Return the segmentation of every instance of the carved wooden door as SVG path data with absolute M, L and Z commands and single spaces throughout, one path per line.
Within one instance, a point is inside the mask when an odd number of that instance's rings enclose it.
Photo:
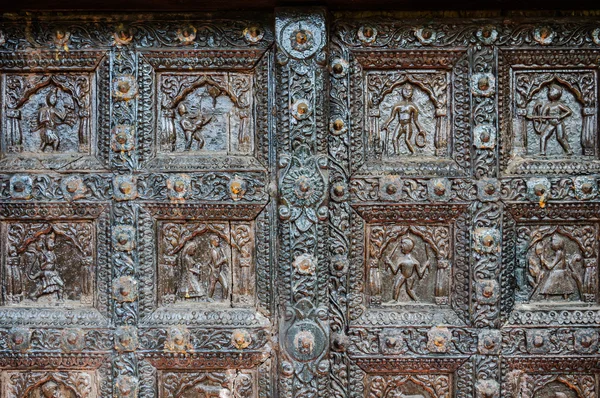
M 0 397 L 44 398 L 166 397 L 571 398 L 599 397 L 598 241 L 600 233 L 598 107 L 600 24 L 594 19 L 416 19 L 403 15 L 380 17 L 296 8 L 275 10 L 274 15 L 163 15 L 141 16 L 37 15 L 3 20 L 0 27 L 0 242 L 2 286 L 0 301 Z

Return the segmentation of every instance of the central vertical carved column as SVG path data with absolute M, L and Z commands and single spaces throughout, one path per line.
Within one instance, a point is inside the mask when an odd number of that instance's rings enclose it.
M 277 91 L 278 181 L 280 193 L 279 214 L 280 219 L 279 238 L 280 343 L 281 347 L 280 370 L 280 397 L 311 396 L 329 397 L 328 320 L 328 267 L 327 244 L 328 238 L 327 177 L 326 78 L 326 49 L 327 37 L 325 15 L 322 9 L 280 9 L 276 15 L 277 65 Z
M 114 34 L 115 44 L 111 62 L 111 141 L 117 144 L 111 154 L 111 165 L 114 172 L 113 179 L 113 195 L 114 203 L 112 211 L 113 274 L 114 320 L 116 325 L 115 336 L 115 346 L 116 354 L 113 361 L 113 391 L 115 397 L 126 398 L 137 396 L 139 387 L 138 362 L 135 353 L 138 341 L 138 293 L 136 271 L 138 264 L 137 233 L 138 206 L 135 202 L 138 196 L 138 181 L 135 172 L 138 166 L 135 149 L 135 129 L 137 113 L 137 104 L 139 96 L 137 78 L 137 56 L 133 41 L 133 33 L 127 28 L 120 26 Z

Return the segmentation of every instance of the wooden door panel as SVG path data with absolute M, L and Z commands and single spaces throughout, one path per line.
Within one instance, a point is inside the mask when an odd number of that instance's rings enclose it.
M 597 106 L 593 106 L 597 93 L 598 29 L 584 21 L 429 20 L 341 15 L 333 21 L 330 61 L 330 112 L 331 116 L 330 157 L 332 240 L 348 267 L 334 279 L 333 309 L 343 304 L 348 312 L 332 313 L 332 325 L 344 324 L 349 335 L 337 337 L 345 349 L 333 354 L 332 381 L 348 386 L 350 396 L 387 397 L 578 397 L 598 395 L 598 369 L 591 359 L 597 357 L 597 249 L 596 200 Z
M 332 12 L 320 7 L 277 8 L 272 14 L 165 14 L 131 15 L 37 14 L 6 17 L 0 24 L 0 241 L 2 288 L 0 295 L 0 397 L 211 397 L 578 398 L 599 397 L 599 325 L 598 88 L 600 27 L 585 15 L 552 20 L 532 18 L 420 18 L 414 14 L 375 14 Z
M 3 289 L 2 296 L 2 397 L 218 396 L 255 397 L 271 392 L 272 331 L 274 327 L 271 254 L 274 228 L 269 188 L 273 175 L 272 129 L 269 108 L 273 95 L 271 80 L 273 32 L 262 20 L 194 19 L 182 24 L 170 17 L 150 21 L 117 18 L 116 23 L 79 15 L 64 19 L 40 18 L 26 32 L 18 22 L 3 25 L 2 82 L 2 240 Z

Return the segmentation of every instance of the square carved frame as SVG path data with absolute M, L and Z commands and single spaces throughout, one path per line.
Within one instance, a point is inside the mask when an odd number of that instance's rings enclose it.
M 199 361 L 197 355 L 190 354 L 185 356 L 179 355 L 170 357 L 168 353 L 161 358 L 149 355 L 141 354 L 139 363 L 141 376 L 147 381 L 140 386 L 141 395 L 156 396 L 160 398 L 187 396 L 186 392 L 194 394 L 202 393 L 207 397 L 233 396 L 243 398 L 253 398 L 267 393 L 264 386 L 268 386 L 271 375 L 271 361 L 267 360 L 260 363 L 252 364 L 239 358 L 230 358 L 231 362 L 227 362 L 223 359 L 215 359 L 205 358 Z M 154 391 L 156 385 L 158 389 L 158 396 Z
M 138 140 L 140 160 L 148 170 L 187 170 L 210 169 L 264 170 L 268 162 L 268 127 L 269 123 L 268 102 L 271 94 L 268 83 L 271 54 L 263 49 L 220 49 L 218 50 L 165 50 L 143 51 L 139 59 L 139 69 L 143 74 L 138 83 L 140 96 L 138 118 Z M 175 119 L 178 111 L 177 106 L 184 98 L 191 88 L 204 86 L 217 88 L 210 76 L 233 74 L 248 74 L 251 79 L 251 104 L 240 111 L 254 122 L 249 127 L 253 132 L 253 151 L 246 154 L 230 154 L 226 156 L 218 152 L 212 154 L 208 151 L 200 153 L 193 151 L 190 156 L 184 152 L 174 152 L 170 155 L 164 151 L 165 143 L 160 140 L 170 131 L 176 134 Z M 190 87 L 173 89 L 175 96 L 165 104 L 160 104 L 160 75 L 165 74 L 190 75 Z M 221 87 L 219 92 L 229 96 L 236 105 L 237 99 L 233 89 L 225 89 Z M 168 107 L 163 111 L 163 105 Z
M 349 293 L 362 299 L 350 302 L 349 312 L 351 325 L 370 327 L 385 326 L 391 327 L 444 324 L 459 326 L 469 322 L 469 304 L 470 280 L 468 254 L 469 248 L 462 244 L 466 240 L 453 238 L 468 233 L 466 220 L 468 213 L 466 204 L 451 204 L 445 203 L 425 205 L 421 204 L 399 204 L 383 203 L 378 205 L 368 204 L 354 204 L 353 225 L 352 233 L 356 240 L 351 256 L 349 275 Z M 403 227 L 408 231 L 417 228 L 425 229 L 429 227 L 444 228 L 448 233 L 447 252 L 439 258 L 447 267 L 438 269 L 443 273 L 436 287 L 440 294 L 431 305 L 422 305 L 409 303 L 390 306 L 381 306 L 378 299 L 371 300 L 368 280 L 369 276 L 367 260 L 371 251 L 368 244 L 367 232 L 372 226 Z M 425 220 L 423 214 L 427 215 Z
M 0 306 L 0 316 L 3 320 L 3 326 L 18 325 L 28 327 L 61 327 L 67 324 L 74 326 L 82 326 L 93 324 L 99 327 L 108 327 L 111 323 L 111 268 L 108 253 L 110 253 L 111 239 L 109 220 L 110 216 L 109 206 L 101 203 L 5 203 L 0 206 L 0 223 L 4 227 L 8 223 L 18 221 L 33 222 L 37 221 L 50 222 L 92 222 L 95 233 L 96 247 L 92 249 L 95 262 L 96 278 L 93 304 L 80 308 L 71 308 L 67 313 L 63 305 L 55 308 L 40 306 L 29 307 L 17 306 Z M 7 268 L 7 257 L 2 257 L 3 280 L 7 280 L 4 275 Z M 7 253 L 5 246 L 7 242 L 2 241 L 2 252 Z
M 359 359 L 353 360 L 350 366 L 357 382 L 353 389 L 357 396 L 376 398 L 391 396 L 395 393 L 403 397 L 419 397 L 426 393 L 433 398 L 449 398 L 457 395 L 457 386 L 473 386 L 473 379 L 466 365 L 467 357 L 421 358 L 397 358 Z M 462 394 L 469 394 L 471 391 L 461 391 Z M 362 383 L 357 381 L 362 379 Z
M 92 51 L 74 50 L 62 53 L 58 58 L 56 52 L 50 51 L 37 52 L 35 57 L 31 57 L 31 52 L 0 53 L 0 72 L 2 91 L 2 104 L 1 111 L 3 120 L 0 157 L 0 170 L 12 172 L 19 170 L 47 170 L 51 169 L 76 170 L 103 170 L 107 167 L 110 148 L 110 85 L 108 59 L 103 51 Z M 35 127 L 25 126 L 21 109 L 29 98 L 48 85 L 55 85 L 72 96 L 75 105 L 71 116 L 79 118 L 79 132 L 88 142 L 79 144 L 88 148 L 86 153 L 34 153 L 30 156 L 23 156 L 18 149 L 23 136 L 33 132 L 25 130 Z M 22 91 L 17 97 L 7 94 L 8 87 L 7 78 L 12 75 L 27 75 L 31 77 L 27 85 L 17 89 Z M 88 86 L 68 85 L 66 80 L 59 77 L 71 74 L 88 75 L 90 79 Z M 77 101 L 76 95 L 86 95 L 89 101 Z M 38 129 L 42 129 L 38 119 Z M 88 93 L 83 92 L 87 87 Z
M 350 91 L 358 94 L 353 97 L 350 110 L 350 138 L 352 151 L 351 158 L 351 169 L 353 174 L 370 175 L 378 175 L 394 173 L 404 176 L 420 177 L 425 176 L 467 176 L 471 174 L 470 168 L 471 162 L 470 109 L 467 52 L 461 48 L 450 50 L 412 50 L 408 51 L 356 50 L 351 51 L 351 62 Z M 379 104 L 387 93 L 391 93 L 398 86 L 408 82 L 428 94 L 434 106 L 435 128 L 435 153 L 427 157 L 415 156 L 399 156 L 388 163 L 370 149 L 379 147 L 373 144 L 374 140 L 380 141 L 378 132 L 382 129 L 386 115 L 381 115 Z M 380 79 L 383 86 L 374 91 L 366 87 L 369 73 L 398 74 L 393 80 Z M 422 76 L 437 75 L 436 79 L 427 79 Z M 331 129 L 334 134 L 341 132 L 334 131 L 337 126 L 334 122 Z M 446 86 L 443 90 L 438 87 L 441 80 Z M 333 115 L 341 120 L 345 120 L 345 115 Z
M 37 358 L 30 359 L 29 366 L 21 369 L 17 364 L 15 368 L 9 365 L 2 373 L 2 387 L 0 391 L 0 397 L 5 398 L 14 397 L 45 396 L 42 391 L 56 391 L 62 394 L 56 396 L 74 396 L 84 398 L 98 398 L 112 395 L 111 375 L 111 364 L 107 356 L 87 357 L 63 357 L 45 354 Z M 53 371 L 46 370 L 48 362 L 52 363 Z M 16 358 L 13 358 L 13 362 L 17 362 Z
M 501 318 L 510 325 L 528 327 L 551 325 L 557 326 L 564 325 L 583 326 L 597 323 L 597 318 L 600 314 L 598 287 L 598 232 L 600 228 L 600 204 L 592 202 L 549 203 L 542 208 L 539 203 L 513 203 L 505 204 L 506 215 L 503 220 L 501 287 Z M 541 246 L 543 242 L 539 239 L 551 239 L 550 235 L 568 236 L 573 233 L 579 235 L 573 240 L 579 247 L 580 256 L 577 260 L 581 265 L 579 278 L 574 277 L 573 286 L 577 287 L 581 300 L 576 302 L 570 301 L 558 305 L 553 301 L 549 302 L 537 301 L 518 307 L 516 298 L 517 292 L 516 282 L 529 276 L 517 274 L 519 264 L 529 266 L 526 259 L 518 258 L 519 245 L 518 226 L 540 226 L 542 230 L 538 240 Z M 565 253 L 566 263 L 569 268 L 569 253 Z M 563 251 L 567 252 L 566 243 L 558 243 L 566 247 Z M 547 316 L 548 311 L 554 313 L 552 317 Z M 547 286 L 540 281 L 538 286 Z M 527 251 L 536 250 L 533 246 Z M 524 280 L 520 283 L 529 283 Z M 562 241 L 571 239 L 567 237 Z M 568 278 L 567 273 L 563 279 Z
M 600 369 L 595 359 L 578 357 L 531 357 L 522 358 L 512 357 L 504 358 L 501 365 L 503 377 L 502 384 L 503 393 L 507 396 L 530 398 L 548 395 L 539 395 L 561 392 L 566 396 L 585 397 L 595 397 L 598 393 L 600 378 Z
M 500 172 L 505 175 L 525 175 L 529 174 L 542 175 L 596 173 L 600 171 L 598 130 L 599 120 L 597 112 L 598 100 L 598 67 L 600 63 L 598 50 L 582 49 L 500 49 L 499 54 L 498 79 L 499 92 L 500 160 Z M 572 94 L 580 104 L 582 110 L 581 153 L 574 153 L 573 157 L 566 156 L 550 157 L 534 156 L 526 157 L 528 124 L 536 118 L 527 108 L 529 103 L 533 101 L 533 95 L 552 82 L 559 84 Z M 523 79 L 523 87 L 517 92 L 517 83 L 515 77 L 519 74 L 532 76 Z M 537 79 L 533 73 L 538 73 Z
M 267 213 L 264 209 L 264 204 L 233 204 L 213 203 L 209 204 L 187 203 L 183 204 L 169 203 L 146 203 L 141 205 L 144 211 L 140 214 L 139 234 L 144 245 L 140 251 L 140 315 L 142 323 L 148 325 L 184 325 L 197 326 L 213 324 L 212 316 L 216 315 L 222 325 L 236 326 L 235 321 L 225 314 L 229 311 L 241 311 L 246 313 L 244 324 L 236 324 L 242 327 L 263 326 L 267 320 L 259 313 L 270 309 L 269 288 L 269 246 L 262 244 L 269 239 Z M 198 310 L 190 314 L 189 308 L 180 311 L 175 307 L 160 307 L 157 288 L 158 276 L 158 265 L 156 261 L 159 253 L 158 242 L 160 235 L 158 229 L 160 222 L 171 221 L 177 223 L 187 222 L 196 223 L 210 222 L 221 223 L 237 222 L 251 227 L 253 233 L 255 287 L 254 296 L 244 300 L 233 291 L 231 305 L 198 303 Z

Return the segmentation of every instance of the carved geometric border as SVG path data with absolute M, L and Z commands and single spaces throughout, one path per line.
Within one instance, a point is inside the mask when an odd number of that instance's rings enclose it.
M 39 51 L 34 58 L 30 52 L 15 52 L 11 54 L 3 54 L 0 58 L 0 75 L 14 72 L 47 74 L 49 72 L 88 72 L 93 74 L 94 83 L 91 87 L 90 100 L 90 110 L 86 110 L 90 121 L 90 141 L 91 154 L 87 155 L 77 154 L 60 154 L 42 157 L 38 160 L 35 155 L 25 157 L 19 154 L 11 154 L 4 151 L 5 141 L 3 137 L 1 145 L 3 149 L 0 155 L 0 170 L 12 171 L 21 170 L 42 170 L 60 168 L 67 170 L 104 170 L 108 162 L 110 142 L 109 135 L 110 101 L 106 97 L 109 93 L 109 61 L 105 51 L 73 51 L 61 53 L 60 58 L 54 51 Z
M 106 327 L 110 324 L 111 280 L 111 272 L 108 254 L 111 246 L 111 240 L 109 220 L 110 216 L 109 207 L 104 204 L 91 203 L 5 203 L 0 205 L 0 221 L 15 220 L 29 221 L 40 220 L 48 221 L 53 220 L 89 220 L 94 223 L 96 231 L 96 242 L 97 246 L 94 251 L 95 258 L 96 278 L 95 286 L 97 298 L 96 305 L 92 308 L 70 309 L 67 313 L 64 308 L 18 307 L 0 307 L 0 315 L 4 325 L 60 327 L 69 326 L 85 326 Z M 6 261 L 6 257 L 1 257 L 2 264 Z
M 499 160 L 501 173 L 511 175 L 534 174 L 546 174 L 553 175 L 560 174 L 573 175 L 600 171 L 600 162 L 598 162 L 598 140 L 594 136 L 593 151 L 593 158 L 588 160 L 563 158 L 548 160 L 532 158 L 524 158 L 519 161 L 512 152 L 513 142 L 513 106 L 514 98 L 513 75 L 514 71 L 555 71 L 559 72 L 567 68 L 571 71 L 589 71 L 596 75 L 595 83 L 598 83 L 597 70 L 600 60 L 600 54 L 599 50 L 581 49 L 549 49 L 545 50 L 533 49 L 500 49 L 498 57 L 498 100 L 500 135 L 500 143 Z M 590 127 L 597 133 L 599 123 L 597 114 L 592 120 L 596 119 L 594 125 Z M 587 107 L 594 107 L 598 105 L 591 103 Z M 593 93 L 597 93 L 598 88 L 596 86 Z M 595 101 L 597 101 L 597 94 L 595 94 Z
M 207 169 L 260 170 L 265 168 L 268 161 L 268 104 L 270 93 L 268 81 L 269 56 L 265 56 L 265 51 L 256 49 L 244 49 L 230 50 L 166 50 L 141 52 L 137 66 L 141 72 L 138 83 L 140 96 L 138 115 L 138 152 L 140 160 L 146 169 L 169 170 Z M 226 71 L 252 72 L 253 83 L 254 147 L 254 155 L 230 155 L 226 156 L 205 154 L 190 156 L 167 155 L 158 151 L 158 139 L 156 135 L 157 128 L 158 90 L 157 73 L 162 71 L 185 72 L 211 72 Z
M 367 327 L 351 326 L 349 330 L 349 343 L 347 351 L 349 355 L 360 367 L 369 372 L 396 372 L 400 369 L 407 373 L 416 372 L 434 361 L 438 368 L 445 372 L 453 371 L 470 356 L 477 353 L 479 337 L 476 330 L 467 328 L 448 326 L 422 326 L 415 322 L 415 327 L 389 327 L 383 324 Z M 444 325 L 444 322 L 440 322 L 436 325 Z M 441 358 L 439 354 L 445 354 Z M 397 364 L 403 364 L 400 368 Z
M 353 176 L 350 180 L 350 198 L 353 203 L 372 203 L 417 202 L 426 203 L 437 202 L 448 203 L 473 201 L 479 197 L 484 200 L 495 200 L 497 193 L 487 194 L 482 188 L 484 183 L 493 181 L 485 180 L 477 181 L 466 178 L 404 178 L 393 174 L 378 176 Z
M 469 83 L 467 78 L 468 60 L 465 49 L 455 50 L 372 51 L 368 50 L 355 50 L 351 52 L 350 92 L 354 94 L 349 110 L 352 128 L 350 132 L 351 154 L 351 169 L 353 174 L 378 175 L 393 172 L 405 176 L 457 176 L 470 174 L 471 141 L 469 125 Z M 433 160 L 407 157 L 396 159 L 389 164 L 369 161 L 366 145 L 367 138 L 365 130 L 366 112 L 364 80 L 364 71 L 386 69 L 397 70 L 407 69 L 411 72 L 437 70 L 449 72 L 452 88 L 448 87 L 450 108 L 447 136 L 449 155 Z M 338 115 L 343 119 L 345 115 Z
M 78 367 L 85 363 L 88 357 L 90 362 L 101 361 L 103 353 L 110 352 L 114 347 L 112 330 L 108 328 L 104 329 L 98 328 L 93 329 L 68 327 L 58 329 L 42 328 L 30 328 L 20 325 L 12 328 L 0 329 L 0 368 L 11 367 L 13 363 L 20 364 L 14 366 L 38 366 L 42 369 L 51 366 Z M 49 355 L 39 355 L 44 352 Z
M 502 328 L 502 356 L 513 361 L 520 360 L 527 364 L 528 358 L 538 358 L 542 355 L 561 356 L 578 356 L 585 360 L 600 355 L 600 328 L 592 326 L 582 327 L 572 326 L 578 322 L 565 322 L 564 324 L 551 327 L 540 327 L 506 326 Z M 544 318 L 556 317 L 555 314 L 539 314 Z M 582 317 L 581 314 L 574 314 L 573 318 Z

